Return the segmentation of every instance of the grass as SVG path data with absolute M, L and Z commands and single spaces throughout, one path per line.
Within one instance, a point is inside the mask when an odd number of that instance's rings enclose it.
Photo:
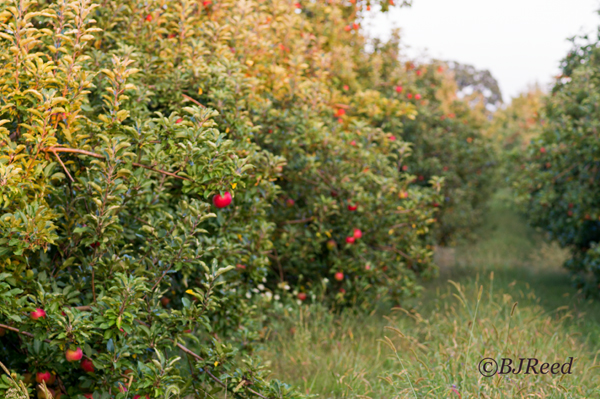
M 275 321 L 273 334 L 260 353 L 270 364 L 274 377 L 293 384 L 304 392 L 324 398 L 600 398 L 600 304 L 587 300 L 571 287 L 569 277 L 560 267 L 567 254 L 556 246 L 544 243 L 536 232 L 528 228 L 509 208 L 501 197 L 497 197 L 477 244 L 464 244 L 456 250 L 456 265 L 442 269 L 440 278 L 427 284 L 422 297 L 405 304 L 403 309 L 391 309 L 383 314 L 358 315 L 350 313 L 334 314 L 318 305 L 304 306 L 283 320 Z M 543 362 L 564 362 L 573 357 L 572 375 L 498 375 L 488 378 L 482 376 L 477 368 L 480 361 L 487 357 L 497 359 L 508 357 L 518 362 L 519 358 L 536 358 Z

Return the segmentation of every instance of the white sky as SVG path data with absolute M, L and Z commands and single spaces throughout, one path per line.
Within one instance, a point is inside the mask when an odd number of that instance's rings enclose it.
M 559 72 L 558 64 L 571 47 L 566 38 L 583 33 L 592 33 L 593 38 L 600 23 L 600 18 L 596 10 L 600 9 L 600 0 L 414 0 L 411 8 L 395 8 L 386 14 L 370 12 L 363 25 L 370 35 L 386 39 L 393 27 L 400 27 L 403 45 L 408 46 L 404 53 L 417 58 L 428 57 L 455 61 L 473 65 L 479 69 L 488 69 L 498 81 L 505 103 L 535 82 L 545 85 Z

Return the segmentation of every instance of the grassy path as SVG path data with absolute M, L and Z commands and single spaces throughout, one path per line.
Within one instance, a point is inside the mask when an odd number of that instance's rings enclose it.
M 457 248 L 455 267 L 441 269 L 441 278 L 428 284 L 420 298 L 404 305 L 407 310 L 395 310 L 363 316 L 350 314 L 334 315 L 316 306 L 306 307 L 275 325 L 276 332 L 260 354 L 270 362 L 275 376 L 321 398 L 600 398 L 600 304 L 581 297 L 570 285 L 569 276 L 560 268 L 566 254 L 557 247 L 546 244 L 515 215 L 498 197 L 477 244 Z M 482 358 L 502 359 L 537 358 L 542 363 L 564 363 L 574 357 L 570 374 L 507 375 L 484 377 L 477 370 Z

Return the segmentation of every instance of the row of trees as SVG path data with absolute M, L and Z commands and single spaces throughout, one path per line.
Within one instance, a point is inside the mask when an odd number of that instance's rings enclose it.
M 436 275 L 431 260 L 433 247 L 467 235 L 477 220 L 488 192 L 496 158 L 491 144 L 481 133 L 486 110 L 456 96 L 460 90 L 443 63 L 417 65 L 399 60 L 397 36 L 388 43 L 373 42 L 373 52 L 365 52 L 366 39 L 360 32 L 360 13 L 370 2 L 292 2 L 285 0 L 154 0 L 143 3 L 127 0 L 95 4 L 88 0 L 14 0 L 0 3 L 0 144 L 0 263 L 0 357 L 12 374 L 0 381 L 0 390 L 14 397 L 38 383 L 38 396 L 111 398 L 209 396 L 224 390 L 237 397 L 301 398 L 290 386 L 267 378 L 268 372 L 253 355 L 267 303 L 286 304 L 319 299 L 333 306 L 372 307 L 377 301 L 398 300 L 419 293 L 418 279 Z M 394 3 L 382 0 L 383 10 Z
M 543 98 L 534 92 L 530 93 L 526 102 L 529 112 L 522 112 L 524 127 L 509 129 L 517 137 L 527 138 L 529 146 L 513 152 L 514 167 L 510 172 L 518 201 L 532 224 L 547 233 L 550 239 L 555 240 L 562 246 L 570 249 L 572 256 L 565 264 L 572 273 L 576 286 L 590 295 L 597 296 L 600 292 L 600 207 L 597 182 L 600 169 L 598 130 L 600 95 L 598 88 L 599 81 L 600 49 L 598 40 L 575 40 L 573 48 L 562 62 L 562 71 L 550 93 Z

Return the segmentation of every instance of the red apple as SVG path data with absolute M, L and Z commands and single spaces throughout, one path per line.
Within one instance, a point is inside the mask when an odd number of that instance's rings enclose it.
M 326 245 L 329 250 L 332 250 L 336 248 L 337 244 L 334 240 L 331 240 L 327 241 Z
M 307 294 L 302 292 L 298 294 L 298 299 L 302 301 L 306 300 L 307 296 Z
M 415 97 L 416 100 L 420 100 L 421 99 L 421 95 L 420 94 L 416 94 Z
M 55 380 L 55 376 L 48 371 L 42 371 L 44 372 L 40 372 L 36 373 L 36 382 L 39 383 L 46 382 L 47 385 L 51 385 Z
M 348 85 L 344 85 L 343 87 L 344 91 L 348 91 L 349 90 L 349 86 Z
M 358 30 L 359 29 L 359 25 L 357 23 L 353 23 L 353 28 L 354 30 Z
M 435 201 L 432 205 L 434 206 L 432 207 L 439 207 L 439 204 L 436 202 Z
M 344 279 L 344 275 L 343 272 L 336 272 L 334 276 L 334 278 L 338 281 L 342 281 Z
M 286 203 L 287 207 L 293 207 L 295 203 L 296 202 L 292 199 L 290 198 L 286 200 Z
M 353 234 L 354 238 L 356 239 L 360 239 L 362 236 L 362 231 L 359 229 L 354 229 Z
M 368 263 L 366 266 L 365 264 L 365 269 L 368 270 L 372 269 L 371 268 L 371 267 Z
M 346 243 L 351 244 L 353 244 L 355 241 L 355 237 L 346 237 Z
M 401 86 L 397 86 L 396 85 L 395 90 L 397 93 L 401 93 L 403 91 L 403 87 Z
M 419 76 L 423 73 L 422 72 L 421 70 L 417 70 L 416 72 L 417 76 Z
M 82 360 L 80 365 L 81 367 L 85 372 L 92 373 L 95 371 L 93 364 L 91 360 L 86 358 Z
M 358 206 L 359 205 L 351 205 L 349 204 L 347 208 L 350 211 L 356 211 Z
M 82 359 L 83 355 L 82 349 L 78 346 L 75 350 L 69 349 L 67 349 L 65 353 L 65 357 L 67 361 L 72 362 L 78 361 Z
M 231 194 L 227 191 L 222 197 L 220 194 L 216 194 L 213 198 L 213 204 L 218 208 L 222 208 L 226 207 L 231 204 L 232 200 Z
M 352 29 L 350 25 L 348 25 L 344 27 L 344 30 L 348 32 Z
M 153 18 L 151 14 L 148 14 L 145 18 L 146 21 L 151 22 Z
M 409 93 L 407 96 L 408 99 L 412 99 L 413 95 L 412 93 Z
M 396 137 L 392 135 L 390 135 L 389 138 L 390 141 L 395 141 L 396 139 Z
M 46 313 L 43 309 L 39 308 L 38 308 L 31 312 L 31 317 L 33 320 L 37 320 L 41 318 L 45 318 L 46 317 Z
M 399 193 L 399 197 L 400 199 L 404 199 L 408 198 L 408 193 L 405 191 L 403 191 Z
M 340 293 L 345 294 L 346 292 L 344 288 L 340 288 L 339 291 Z
M 440 65 L 437 69 L 437 70 L 439 73 L 443 72 L 444 68 L 441 66 Z
M 540 153 L 545 153 L 546 151 L 547 150 L 543 147 L 540 148 Z
M 356 141 L 354 140 L 353 139 L 350 143 L 350 145 L 355 146 L 356 146 Z

